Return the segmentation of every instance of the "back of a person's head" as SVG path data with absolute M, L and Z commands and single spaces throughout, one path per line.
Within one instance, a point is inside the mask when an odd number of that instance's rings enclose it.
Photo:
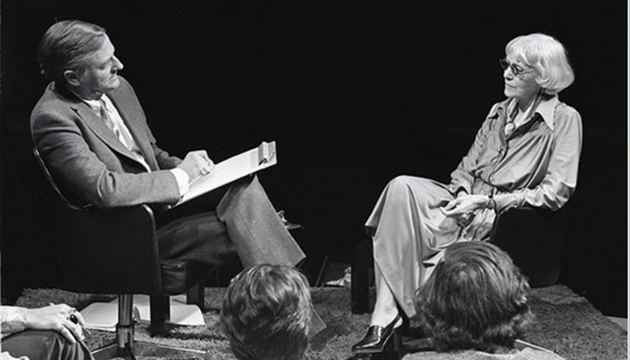
M 529 286 L 526 280 L 507 253 L 492 244 L 478 241 L 455 243 L 445 250 L 444 258 L 437 266 L 427 283 L 416 292 L 416 305 L 419 315 L 433 339 L 434 346 L 441 351 L 472 349 L 490 352 L 502 348 L 512 348 L 516 339 L 522 332 L 524 327 L 532 317 L 527 301 Z
M 308 330 L 311 314 L 311 301 L 308 283 L 305 277 L 296 269 L 286 266 L 262 264 L 254 266 L 243 271 L 233 279 L 225 294 L 221 315 L 221 320 L 232 351 L 238 360 L 301 360 L 308 345 Z

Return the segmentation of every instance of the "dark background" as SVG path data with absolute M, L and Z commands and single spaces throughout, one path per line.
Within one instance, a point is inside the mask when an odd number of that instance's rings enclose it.
M 386 182 L 398 174 L 411 174 L 445 181 L 467 149 L 491 105 L 503 99 L 502 72 L 498 65 L 506 43 L 517 35 L 540 31 L 559 37 L 568 50 L 578 80 L 560 98 L 578 109 L 584 119 L 584 142 L 574 214 L 569 228 L 561 281 L 588 298 L 607 315 L 627 316 L 627 3 L 616 1 L 579 2 L 530 1 L 404 2 L 332 1 L 155 1 L 141 5 L 132 1 L 22 1 L 2 2 L 2 68 L 0 124 L 0 204 L 3 298 L 11 302 L 24 287 L 54 286 L 54 257 L 47 233 L 54 224 L 46 207 L 50 194 L 30 151 L 28 117 L 46 84 L 38 72 L 35 55 L 39 38 L 55 20 L 76 18 L 105 26 L 126 69 L 121 72 L 135 87 L 162 148 L 181 156 L 191 149 L 204 148 L 217 161 L 257 145 L 261 140 L 277 140 L 280 163 L 259 175 L 276 207 L 287 211 L 287 217 L 307 227 L 296 236 L 315 265 L 326 255 L 347 261 L 350 248 L 361 237 L 363 223 Z

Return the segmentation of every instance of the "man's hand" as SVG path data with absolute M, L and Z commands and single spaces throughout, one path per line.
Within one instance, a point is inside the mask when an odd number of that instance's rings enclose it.
M 453 218 L 463 227 L 467 226 L 473 218 L 474 213 L 477 209 L 486 207 L 488 203 L 488 197 L 483 195 L 468 195 L 464 193 L 460 193 L 457 198 L 451 201 L 441 209 L 445 216 Z
M 209 174 L 214 168 L 214 164 L 212 160 L 207 155 L 206 151 L 202 150 L 194 151 L 188 153 L 182 162 L 178 167 L 186 172 L 189 178 L 189 182 L 193 181 L 197 178 L 201 176 Z
M 29 329 L 44 330 L 53 330 L 59 332 L 72 343 L 76 342 L 75 338 L 82 340 L 84 339 L 82 328 L 85 324 L 81 315 L 76 309 L 64 304 L 59 304 L 33 309 L 27 309 L 25 323 L 25 328 Z M 70 319 L 73 315 L 77 322 L 76 324 Z

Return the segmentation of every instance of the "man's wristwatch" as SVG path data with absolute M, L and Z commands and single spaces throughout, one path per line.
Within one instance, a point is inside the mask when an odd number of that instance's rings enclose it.
M 491 192 L 488 196 L 488 199 L 487 208 L 489 208 L 495 211 L 496 211 L 496 202 L 494 198 L 492 193 Z

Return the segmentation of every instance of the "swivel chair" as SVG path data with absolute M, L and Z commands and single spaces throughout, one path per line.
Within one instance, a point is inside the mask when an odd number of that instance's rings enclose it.
M 116 327 L 116 343 L 94 350 L 92 355 L 98 360 L 119 357 L 134 359 L 136 355 L 149 356 L 187 356 L 193 358 L 205 358 L 205 352 L 134 341 L 133 294 L 150 294 L 151 321 L 150 330 L 151 336 L 168 334 L 166 324 L 169 319 L 169 296 L 187 293 L 187 302 L 196 304 L 204 310 L 204 292 L 202 281 L 212 272 L 212 266 L 186 261 L 159 259 L 155 220 L 153 210 L 146 205 L 106 210 L 77 205 L 68 200 L 54 179 L 37 150 L 33 147 L 33 152 L 45 176 L 56 193 L 53 213 L 56 218 L 55 239 L 60 277 L 60 288 L 69 291 L 94 294 L 119 294 L 118 309 L 118 323 Z

